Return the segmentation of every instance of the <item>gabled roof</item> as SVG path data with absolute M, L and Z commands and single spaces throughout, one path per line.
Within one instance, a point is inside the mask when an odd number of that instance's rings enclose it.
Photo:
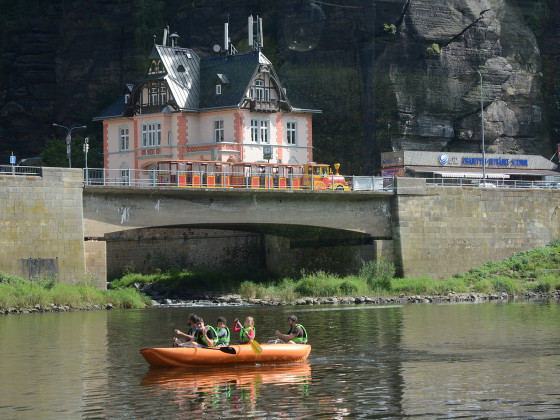
M 247 90 L 250 86 L 252 80 L 258 70 L 260 53 L 256 51 L 234 55 L 218 56 L 213 56 L 202 59 L 201 63 L 200 98 L 200 108 L 214 108 L 237 107 L 239 106 Z M 228 82 L 227 84 L 223 84 L 221 94 L 217 96 L 215 86 L 219 83 L 223 83 L 224 74 Z
M 180 110 L 195 111 L 240 107 L 247 91 L 250 87 L 261 66 L 266 66 L 275 84 L 282 102 L 293 112 L 306 112 L 317 113 L 322 111 L 295 108 L 289 102 L 285 95 L 279 80 L 270 61 L 259 51 L 251 51 L 246 53 L 206 57 L 201 59 L 193 50 L 186 48 L 154 45 L 149 59 L 161 59 L 166 72 L 148 74 L 135 81 L 134 85 L 126 85 L 125 90 L 131 94 L 133 86 L 137 88 L 145 82 L 157 80 L 165 80 L 177 105 Z M 125 94 L 94 118 L 94 120 L 122 117 L 126 111 Z M 216 84 L 222 84 L 221 94 L 216 94 Z
M 200 61 L 198 56 L 192 49 L 156 45 L 155 47 L 164 65 L 167 72 L 165 79 L 168 84 L 172 94 L 176 101 L 179 108 L 185 110 L 197 110 L 199 106 Z

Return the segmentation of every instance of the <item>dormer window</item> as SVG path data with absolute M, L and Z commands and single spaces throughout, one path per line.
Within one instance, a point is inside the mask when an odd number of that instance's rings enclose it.
M 150 65 L 150 67 L 148 73 L 149 74 L 156 74 L 163 73 L 165 72 L 165 68 L 161 60 L 153 60 Z
M 216 87 L 216 95 L 221 95 L 222 91 L 222 86 L 219 84 L 217 84 Z

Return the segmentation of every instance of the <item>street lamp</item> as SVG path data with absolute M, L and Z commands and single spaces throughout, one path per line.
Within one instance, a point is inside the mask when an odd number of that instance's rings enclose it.
M 87 137 L 85 137 L 84 142 L 83 149 L 85 156 L 85 176 L 86 186 L 88 182 L 88 167 L 87 156 L 89 148 L 89 138 Z
M 483 172 L 483 182 L 484 184 L 486 180 L 486 176 L 485 163 L 486 163 L 485 156 L 485 144 L 484 121 L 483 98 L 483 82 L 482 75 L 480 71 L 476 70 L 480 78 L 480 95 L 481 117 L 481 123 L 482 145 L 482 154 L 483 162 L 482 166 Z
M 69 168 L 71 168 L 71 136 L 72 130 L 77 129 L 87 128 L 87 126 L 76 126 L 69 128 L 65 126 L 54 123 L 53 122 L 53 126 L 58 127 L 65 128 L 67 131 L 66 141 L 67 151 L 67 155 L 69 163 Z

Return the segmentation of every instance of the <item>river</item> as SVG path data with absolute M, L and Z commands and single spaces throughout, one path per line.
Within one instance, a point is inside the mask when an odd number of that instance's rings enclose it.
M 545 418 L 560 417 L 560 304 L 552 302 L 535 303 L 512 302 L 508 303 L 430 304 L 347 306 L 249 307 L 185 307 L 0 316 L 0 419 L 118 418 L 311 418 Z M 150 368 L 138 352 L 141 347 L 170 346 L 174 328 L 183 329 L 189 312 L 195 312 L 214 324 L 219 315 L 227 316 L 229 325 L 235 317 L 254 316 L 258 341 L 265 342 L 273 337 L 273 330 L 287 330 L 286 317 L 294 312 L 307 329 L 313 349 L 307 363 L 284 366 L 237 367 L 218 369 Z

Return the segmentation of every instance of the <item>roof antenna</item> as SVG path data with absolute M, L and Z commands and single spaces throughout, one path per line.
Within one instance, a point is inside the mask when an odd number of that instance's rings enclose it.
M 238 54 L 236 49 L 231 42 L 231 38 L 229 36 L 229 12 L 228 14 L 228 22 L 224 24 L 224 48 L 227 54 L 232 55 Z
M 254 21 L 252 14 L 248 19 L 248 38 L 249 46 L 251 46 L 253 51 L 259 51 L 263 46 L 262 19 L 257 16 Z
M 167 39 L 169 31 L 169 27 L 168 25 L 165 29 L 164 27 L 163 41 L 162 45 L 165 46 L 167 46 Z

